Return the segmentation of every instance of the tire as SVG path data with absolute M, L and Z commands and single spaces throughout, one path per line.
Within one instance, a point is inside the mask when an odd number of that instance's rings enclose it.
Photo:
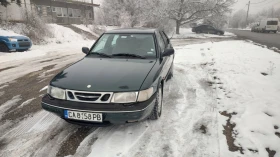
M 0 44 L 0 52 L 9 52 L 9 50 L 7 46 L 5 44 L 1 43 Z
M 150 120 L 155 120 L 159 119 L 162 113 L 162 101 L 163 95 L 162 84 L 160 84 L 157 92 L 155 104 L 150 116 L 149 117 Z

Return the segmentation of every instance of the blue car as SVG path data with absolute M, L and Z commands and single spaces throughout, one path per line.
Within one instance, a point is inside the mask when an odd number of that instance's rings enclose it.
M 32 42 L 29 37 L 23 36 L 1 36 L 0 34 L 0 52 L 7 52 L 14 51 L 18 51 L 22 52 L 27 50 L 32 47 Z

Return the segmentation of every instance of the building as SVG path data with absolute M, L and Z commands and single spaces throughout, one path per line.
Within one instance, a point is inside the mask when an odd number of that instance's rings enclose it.
M 93 0 L 22 0 L 22 2 L 21 7 L 14 3 L 12 2 L 15 0 L 9 0 L 13 3 L 6 8 L 2 6 L 1 7 L 1 12 L 0 14 L 3 20 L 16 21 L 23 21 L 22 16 L 24 11 L 26 10 L 30 10 L 34 12 L 39 15 L 42 19 L 49 23 L 68 24 L 74 24 L 91 23 L 93 22 L 95 17 L 94 10 L 95 7 L 99 7 L 99 4 L 95 4 L 94 5 Z

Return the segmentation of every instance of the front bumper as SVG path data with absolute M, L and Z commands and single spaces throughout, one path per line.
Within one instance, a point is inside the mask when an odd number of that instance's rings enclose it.
M 11 50 L 26 50 L 30 48 L 31 48 L 32 44 L 32 42 L 28 41 L 24 41 L 26 42 L 7 42 L 6 44 L 10 51 Z
M 101 125 L 120 124 L 132 122 L 136 122 L 144 120 L 150 115 L 154 107 L 156 94 L 154 94 L 150 99 L 144 102 L 137 102 L 129 104 L 119 104 L 115 103 L 103 104 L 91 103 L 77 102 L 64 100 L 60 100 L 51 98 L 46 94 L 42 99 L 42 108 L 57 115 L 68 122 L 83 125 L 96 125 L 100 126 Z M 97 123 L 86 121 L 67 119 L 64 116 L 64 110 L 68 110 L 85 112 L 102 113 L 103 123 Z

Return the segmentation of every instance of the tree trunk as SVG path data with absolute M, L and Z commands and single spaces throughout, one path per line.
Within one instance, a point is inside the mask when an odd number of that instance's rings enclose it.
M 180 33 L 179 29 L 180 31 L 180 21 L 178 20 L 176 20 L 176 34 L 179 34 Z

